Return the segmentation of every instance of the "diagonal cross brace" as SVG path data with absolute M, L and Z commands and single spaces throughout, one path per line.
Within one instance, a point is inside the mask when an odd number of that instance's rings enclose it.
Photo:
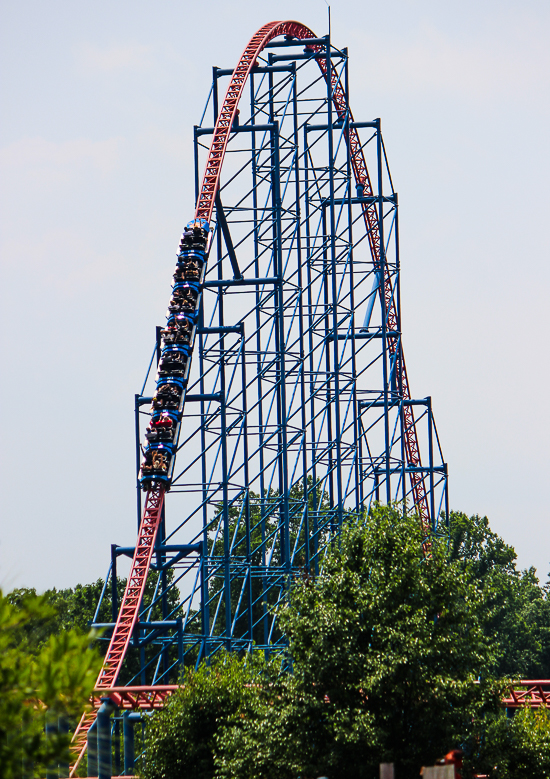
M 217 220 L 222 232 L 226 246 L 233 271 L 234 279 L 239 280 L 243 278 L 240 271 L 236 255 L 227 221 L 224 210 L 222 205 L 220 196 L 218 191 L 215 197 L 215 201 Z

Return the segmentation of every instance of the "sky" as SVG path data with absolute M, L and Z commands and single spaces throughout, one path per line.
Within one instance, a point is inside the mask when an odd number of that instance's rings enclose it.
M 179 234 L 193 214 L 192 135 L 209 92 L 212 66 L 233 67 L 255 29 L 274 19 L 298 19 L 319 34 L 327 33 L 327 4 L 322 0 L 208 2 L 71 0 L 4 0 L 0 13 L 1 128 L 0 133 L 0 299 L 2 443 L 1 447 L 2 531 L 0 537 L 0 587 L 60 588 L 93 581 L 107 572 L 111 543 L 133 545 L 136 531 L 134 465 L 133 397 L 139 391 L 153 346 L 155 326 L 163 321 Z M 548 341 L 550 318 L 549 155 L 550 5 L 546 0 L 408 1 L 335 0 L 331 5 L 332 41 L 350 52 L 350 100 L 356 120 L 380 119 L 400 208 L 403 338 L 412 390 L 416 398 L 430 395 L 449 471 L 451 508 L 488 516 L 493 529 L 516 548 L 520 567 L 536 566 L 542 581 L 550 569 L 549 510 L 546 498 L 549 466 Z

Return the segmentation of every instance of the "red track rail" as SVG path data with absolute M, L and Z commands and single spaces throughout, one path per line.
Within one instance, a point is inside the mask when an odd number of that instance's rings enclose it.
M 211 219 L 216 195 L 220 182 L 221 171 L 230 135 L 237 113 L 238 105 L 248 77 L 260 53 L 273 38 L 282 35 L 288 35 L 304 41 L 317 37 L 309 28 L 296 21 L 280 21 L 266 24 L 254 35 L 246 47 L 232 76 L 218 116 L 199 194 L 195 218 Z M 387 329 L 393 331 L 400 330 L 395 298 L 389 272 L 382 259 L 378 217 L 375 204 L 364 204 L 363 211 L 372 257 L 376 267 L 385 269 L 383 289 Z M 353 121 L 353 116 L 347 103 L 344 89 L 336 71 L 328 69 L 327 58 L 322 56 L 324 46 L 314 44 L 311 49 L 318 54 L 315 58 L 326 80 L 330 82 L 332 100 L 339 119 L 347 123 Z M 362 185 L 365 196 L 373 196 L 373 191 L 361 143 L 356 129 L 348 126 L 345 131 L 356 185 Z M 405 405 L 403 409 L 404 417 L 405 447 L 408 466 L 421 467 L 420 451 L 412 406 Z M 431 528 L 430 516 L 424 478 L 421 473 L 411 472 L 410 477 L 414 501 L 425 536 L 429 535 Z M 411 394 L 402 347 L 397 356 L 397 382 L 401 389 L 403 400 L 411 400 Z M 398 348 L 392 338 L 389 343 L 390 354 Z M 424 550 L 429 552 L 429 542 L 424 542 Z
M 115 627 L 107 651 L 104 664 L 96 681 L 96 693 L 105 690 L 106 695 L 113 689 L 121 667 L 137 620 L 151 561 L 157 531 L 161 520 L 164 497 L 163 486 L 150 490 L 147 494 L 143 515 L 140 526 L 131 569 Z M 95 711 L 90 711 L 83 714 L 72 740 L 74 753 L 78 756 L 70 774 L 72 777 L 86 750 L 87 734 L 95 719 Z
M 139 709 L 152 710 L 163 708 L 166 701 L 174 692 L 180 688 L 180 685 L 157 685 L 153 686 L 141 686 L 115 687 L 108 689 L 95 689 L 92 704 L 94 709 L 98 709 L 101 704 L 101 698 L 107 696 L 111 699 L 117 708 L 131 710 Z
M 514 682 L 510 685 L 508 697 L 503 699 L 502 704 L 507 708 L 521 708 L 525 707 L 532 708 L 546 707 L 550 706 L 550 680 L 521 680 L 523 681 Z

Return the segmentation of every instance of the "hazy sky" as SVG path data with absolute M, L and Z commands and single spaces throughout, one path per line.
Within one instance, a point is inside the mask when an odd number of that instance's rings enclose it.
M 111 542 L 131 546 L 135 540 L 133 406 L 153 345 L 155 325 L 163 322 L 177 242 L 183 226 L 193 215 L 192 126 L 198 122 L 210 87 L 212 66 L 232 67 L 255 29 L 274 19 L 297 18 L 321 35 L 328 31 L 325 0 L 198 2 L 103 0 L 4 0 L 0 14 L 2 89 L 1 167 L 2 515 L 0 542 L 0 585 L 45 588 L 91 581 L 107 572 Z M 332 3 L 333 43 L 350 48 L 351 105 L 358 121 L 381 117 L 395 188 L 399 191 L 404 342 L 413 395 L 431 396 L 449 471 L 452 508 L 487 514 L 494 529 L 517 548 L 520 566 L 536 565 L 543 579 L 550 568 L 548 489 L 549 388 L 549 155 L 550 5 L 547 1 L 395 0 L 383 3 L 336 0 Z

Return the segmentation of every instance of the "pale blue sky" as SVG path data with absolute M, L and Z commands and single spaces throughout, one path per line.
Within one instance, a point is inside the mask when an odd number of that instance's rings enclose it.
M 60 587 L 90 581 L 106 573 L 110 543 L 132 545 L 135 535 L 133 456 L 133 394 L 138 391 L 152 347 L 155 325 L 163 322 L 175 249 L 183 225 L 192 215 L 191 139 L 210 86 L 212 66 L 232 67 L 254 30 L 271 19 L 297 18 L 322 35 L 327 29 L 324 0 L 189 3 L 170 0 L 139 2 L 4 0 L 1 12 L 2 127 L 0 140 L 2 247 L 2 534 L 0 538 L 0 583 L 4 586 Z M 547 1 L 495 2 L 404 0 L 382 3 L 342 0 L 332 3 L 333 41 L 350 49 L 352 107 L 357 120 L 381 117 L 394 183 L 399 193 L 403 275 L 404 345 L 414 395 L 431 395 L 450 474 L 452 508 L 488 514 L 493 527 L 517 548 L 521 566 L 536 565 L 543 579 L 550 568 L 547 503 L 549 415 L 548 411 L 549 259 L 549 154 L 550 6 Z

